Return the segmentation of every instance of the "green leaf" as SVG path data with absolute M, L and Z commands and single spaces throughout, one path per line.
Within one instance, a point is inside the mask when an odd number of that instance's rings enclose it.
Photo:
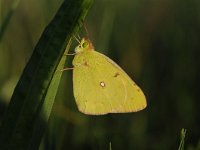
M 68 46 L 66 52 L 68 51 L 71 39 L 73 34 L 78 31 L 92 3 L 92 0 L 65 0 L 59 9 L 57 13 L 53 19 L 45 29 L 39 41 L 36 46 L 32 55 L 24 70 L 12 96 L 12 97 L 5 116 L 2 122 L 0 130 L 0 146 L 1 150 L 10 149 L 20 150 L 29 149 L 38 149 L 41 140 L 46 128 L 47 124 L 52 108 L 62 73 L 56 69 L 62 67 L 67 57 L 63 57 L 66 45 Z

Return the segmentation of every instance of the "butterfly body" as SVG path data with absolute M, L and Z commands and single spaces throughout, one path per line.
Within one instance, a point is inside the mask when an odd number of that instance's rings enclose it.
M 80 44 L 76 49 L 76 54 L 73 61 L 73 67 L 74 65 L 73 74 L 74 95 L 79 110 L 86 114 L 97 115 L 101 115 L 109 113 L 116 113 L 135 112 L 144 109 L 146 106 L 146 100 L 144 95 L 140 88 L 131 79 L 119 66 L 106 56 L 94 50 L 94 49 L 90 42 L 84 39 L 83 39 Z M 87 41 L 85 48 L 83 44 Z

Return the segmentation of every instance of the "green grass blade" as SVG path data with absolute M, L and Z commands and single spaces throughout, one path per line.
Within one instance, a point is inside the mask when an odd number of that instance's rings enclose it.
M 39 115 L 39 116 L 35 122 L 33 134 L 30 141 L 32 141 L 31 142 L 29 146 L 30 148 L 28 149 L 37 149 L 38 145 L 37 147 L 34 147 L 38 144 L 36 143 L 40 143 L 41 140 L 42 139 L 37 137 L 41 137 L 43 134 L 42 130 L 43 131 L 45 130 L 46 126 L 45 124 L 43 125 L 44 120 L 46 122 L 47 122 L 50 116 L 50 115 L 53 105 L 56 95 L 59 84 L 59 83 L 61 79 L 62 72 L 58 70 L 63 69 L 66 61 L 66 59 L 67 57 L 63 55 L 60 62 L 59 62 L 58 66 L 56 70 L 57 70 L 54 74 L 45 96 L 43 105 L 42 110 Z M 68 52 L 71 45 L 71 41 L 73 40 L 70 40 L 69 44 L 68 44 L 66 49 L 66 53 Z
M 13 94 L 5 116 L 2 122 L 0 130 L 0 146 L 1 150 L 8 149 L 22 150 L 25 149 L 38 149 L 41 139 L 45 131 L 46 126 L 52 107 L 60 79 L 61 73 L 56 72 L 57 67 L 62 64 L 64 60 L 61 59 L 64 53 L 66 45 L 69 45 L 72 36 L 74 32 L 78 31 L 79 28 L 86 15 L 88 10 L 92 3 L 92 0 L 65 0 L 58 11 L 54 18 L 46 28 L 43 33 L 27 65 L 26 66 Z
M 178 150 L 184 150 L 184 142 L 186 133 L 186 129 L 182 129 L 181 132 L 180 138 L 180 142 Z

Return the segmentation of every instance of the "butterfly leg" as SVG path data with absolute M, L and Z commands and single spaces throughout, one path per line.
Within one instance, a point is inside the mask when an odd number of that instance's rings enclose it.
M 71 67 L 69 68 L 65 68 L 58 70 L 55 71 L 57 72 L 61 72 L 69 70 L 73 70 L 75 68 Z
M 69 67 L 71 68 L 64 68 L 58 71 L 64 72 L 62 71 L 72 70 L 75 68 L 73 67 Z
M 69 54 L 64 54 L 64 56 L 71 56 L 76 55 L 76 53 L 73 53 Z

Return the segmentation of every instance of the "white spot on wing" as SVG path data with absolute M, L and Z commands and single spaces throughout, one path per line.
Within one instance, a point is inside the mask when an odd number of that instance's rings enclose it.
M 105 83 L 101 81 L 100 84 L 101 87 L 105 87 L 107 85 Z

